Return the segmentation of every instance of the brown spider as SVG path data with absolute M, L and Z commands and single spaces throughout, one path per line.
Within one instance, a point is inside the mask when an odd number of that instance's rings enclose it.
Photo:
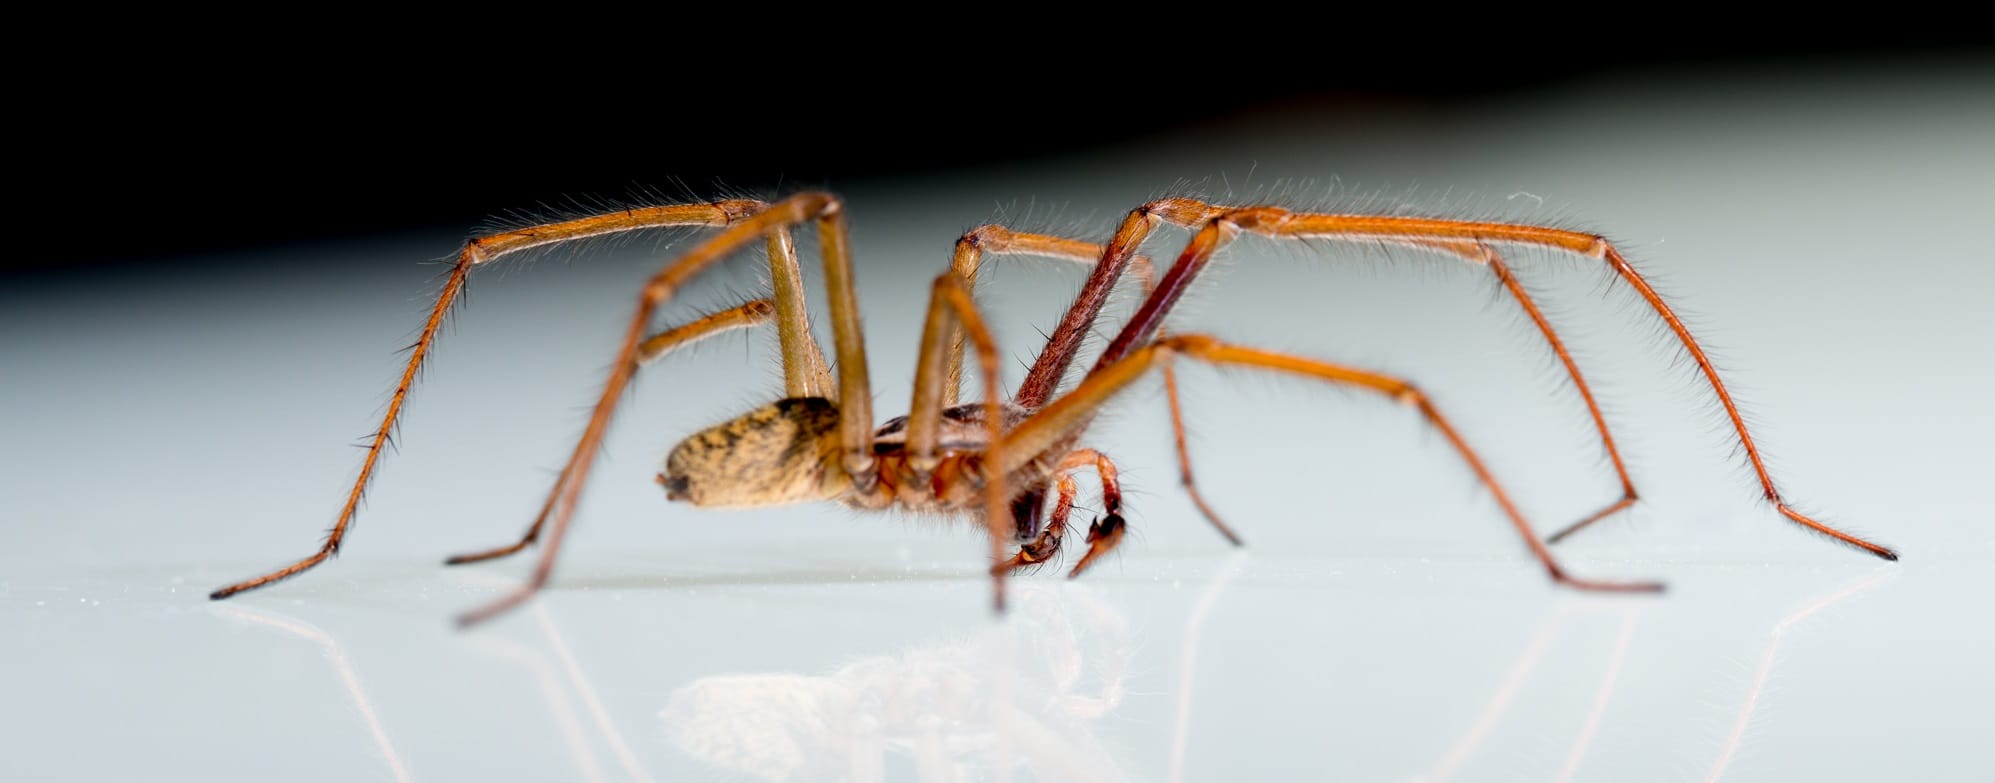
M 1781 498 L 1735 404 L 1710 361 L 1679 318 L 1612 245 L 1598 235 L 1528 225 L 1359 214 L 1310 214 L 1271 206 L 1221 207 L 1186 198 L 1163 198 L 1130 211 L 1106 246 L 988 226 L 971 231 L 958 241 L 950 270 L 936 278 L 921 343 L 910 414 L 875 428 L 842 202 L 830 194 L 808 191 L 772 203 L 738 200 L 632 209 L 478 237 L 465 243 L 430 314 L 330 535 L 317 551 L 299 562 L 211 593 L 216 600 L 299 574 L 336 554 L 419 369 L 472 267 L 521 250 L 613 233 L 673 226 L 707 226 L 720 230 L 665 267 L 645 285 L 599 401 L 581 437 L 534 522 L 520 541 L 506 547 L 449 558 L 452 565 L 509 556 L 538 541 L 551 517 L 551 534 L 527 585 L 459 619 L 471 625 L 519 604 L 547 582 L 576 503 L 615 407 L 638 367 L 676 348 L 725 331 L 775 321 L 784 368 L 786 398 L 689 437 L 675 447 L 658 479 L 670 498 L 708 507 L 757 506 L 828 500 L 863 509 L 896 508 L 980 517 L 989 528 L 995 605 L 1002 610 L 1006 574 L 1047 561 L 1061 546 L 1078 489 L 1073 474 L 1092 469 L 1099 478 L 1105 515 L 1089 524 L 1086 551 L 1069 574 L 1078 575 L 1119 543 L 1126 530 L 1114 462 L 1077 443 L 1103 404 L 1152 368 L 1163 372 L 1185 487 L 1208 520 L 1232 543 L 1241 541 L 1194 488 L 1171 362 L 1178 357 L 1263 369 L 1369 389 L 1415 408 L 1462 456 L 1555 582 L 1587 590 L 1658 591 L 1662 585 L 1574 578 L 1559 564 L 1476 453 L 1423 393 L 1405 380 L 1342 365 L 1235 345 L 1198 334 L 1159 335 L 1167 314 L 1218 249 L 1243 232 L 1278 238 L 1375 242 L 1436 252 L 1488 267 L 1539 329 L 1578 388 L 1621 482 L 1622 497 L 1550 537 L 1551 543 L 1632 505 L 1638 496 L 1594 396 L 1561 340 L 1493 246 L 1522 245 L 1576 253 L 1605 262 L 1651 306 L 1688 352 L 1716 394 L 1768 499 L 1784 516 L 1810 529 L 1892 561 L 1894 551 L 1822 524 L 1795 510 Z M 970 296 L 979 266 L 985 253 L 1047 256 L 1094 265 L 1091 274 L 1009 403 L 999 393 L 997 348 Z M 758 238 L 767 244 L 774 294 L 648 337 L 653 313 L 694 277 Z M 1132 266 L 1146 279 L 1146 299 L 1075 388 L 1056 396 L 1057 387 L 1119 277 Z M 836 382 L 810 329 L 791 228 L 814 222 L 820 234 L 836 359 Z M 1149 280 L 1150 264 L 1136 250 L 1161 222 L 1189 229 L 1193 238 L 1162 279 Z M 966 333 L 980 365 L 984 402 L 958 405 Z M 1006 558 L 1006 541 L 1016 538 L 1021 548 Z M 1057 496 L 1049 516 L 1044 509 L 1047 493 Z

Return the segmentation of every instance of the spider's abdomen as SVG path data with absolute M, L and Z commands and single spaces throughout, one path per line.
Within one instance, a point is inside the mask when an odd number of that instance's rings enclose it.
M 786 398 L 690 436 L 673 448 L 658 479 L 671 500 L 684 500 L 701 507 L 755 507 L 831 499 L 840 495 L 851 482 L 838 465 L 841 448 L 838 429 L 839 413 L 835 404 L 823 398 Z

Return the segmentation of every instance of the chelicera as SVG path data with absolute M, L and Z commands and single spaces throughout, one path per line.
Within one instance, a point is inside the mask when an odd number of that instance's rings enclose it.
M 691 436 L 672 450 L 658 479 L 668 498 L 706 507 L 757 506 L 832 500 L 861 510 L 899 509 L 960 515 L 988 526 L 995 606 L 1003 608 L 1005 575 L 1043 563 L 1060 551 L 1071 529 L 1079 475 L 1092 470 L 1100 480 L 1103 512 L 1084 532 L 1087 548 L 1070 573 L 1076 576 L 1117 546 L 1127 529 L 1114 462 L 1080 441 L 1104 403 L 1153 370 L 1164 376 L 1185 488 L 1217 531 L 1236 545 L 1241 542 L 1194 487 L 1171 363 L 1183 359 L 1283 373 L 1370 390 L 1417 410 L 1467 464 L 1556 583 L 1584 590 L 1657 591 L 1659 583 L 1592 580 L 1572 576 L 1546 546 L 1630 506 L 1638 496 L 1594 395 L 1561 339 L 1511 272 L 1497 247 L 1525 246 L 1577 254 L 1605 264 L 1650 306 L 1690 355 L 1727 415 L 1768 501 L 1794 523 L 1888 560 L 1896 552 L 1811 519 L 1785 502 L 1722 379 L 1680 319 L 1611 243 L 1598 235 L 1540 226 L 1386 215 L 1305 213 L 1272 206 L 1226 207 L 1182 197 L 1156 200 L 1130 211 L 1106 245 L 985 226 L 959 239 L 950 269 L 935 279 L 922 337 L 910 414 L 876 427 L 842 201 L 831 194 L 807 191 L 771 203 L 743 200 L 637 208 L 477 237 L 464 244 L 419 337 L 331 533 L 317 551 L 294 564 L 211 593 L 216 600 L 276 582 L 315 567 L 337 552 L 438 329 L 474 267 L 523 250 L 615 233 L 683 225 L 718 229 L 647 281 L 588 425 L 527 533 L 513 545 L 449 558 L 451 565 L 499 558 L 544 542 L 537 565 L 525 586 L 460 618 L 469 625 L 520 604 L 546 583 L 613 412 L 638 367 L 684 345 L 726 331 L 774 322 L 785 376 L 785 398 Z M 1166 316 L 1219 249 L 1244 232 L 1273 238 L 1369 242 L 1420 250 L 1486 267 L 1530 317 L 1577 387 L 1620 480 L 1620 497 L 1542 541 L 1482 459 L 1424 393 L 1403 379 L 1340 364 L 1237 345 L 1206 335 L 1162 333 Z M 1048 256 L 1092 265 L 1092 271 L 1023 381 L 1007 401 L 999 389 L 998 349 L 970 294 L 985 256 L 1006 254 Z M 652 317 L 686 282 L 758 240 L 765 245 L 772 272 L 772 294 L 653 335 Z M 1059 389 L 1113 287 L 1130 269 L 1145 279 L 1145 299 L 1075 386 Z M 793 229 L 809 224 L 818 230 L 830 312 L 834 362 L 827 361 L 809 326 Z M 1192 232 L 1186 247 L 1160 278 L 1138 249 L 1156 228 L 1167 222 Z M 983 401 L 959 403 L 966 344 L 977 356 Z

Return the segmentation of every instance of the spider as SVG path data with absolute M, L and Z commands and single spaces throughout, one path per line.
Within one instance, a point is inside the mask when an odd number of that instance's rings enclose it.
M 1163 375 L 1184 488 L 1215 530 L 1236 546 L 1242 542 L 1195 487 L 1171 362 L 1181 359 L 1258 369 L 1368 390 L 1415 409 L 1464 460 L 1555 583 L 1583 590 L 1654 592 L 1660 583 L 1590 580 L 1570 575 L 1547 546 L 1633 505 L 1639 497 L 1595 397 L 1564 343 L 1505 263 L 1497 246 L 1525 246 L 1577 254 L 1605 263 L 1659 315 L 1715 392 L 1769 503 L 1792 522 L 1890 561 L 1895 551 L 1818 522 L 1791 507 L 1778 491 L 1737 407 L 1708 357 L 1675 313 L 1611 243 L 1599 235 L 1532 225 L 1365 214 L 1304 213 L 1273 206 L 1226 207 L 1188 198 L 1161 198 L 1130 211 L 1105 245 L 987 225 L 968 232 L 956 244 L 950 269 L 935 279 L 920 346 L 910 414 L 876 427 L 842 202 L 833 194 L 806 191 L 776 201 L 732 200 L 636 208 L 476 237 L 464 243 L 418 338 L 337 520 L 319 549 L 298 562 L 212 592 L 216 600 L 283 580 L 319 565 L 338 552 L 419 369 L 472 268 L 523 250 L 608 234 L 665 227 L 702 226 L 719 229 L 647 281 L 592 415 L 533 523 L 513 545 L 448 558 L 453 565 L 507 557 L 547 538 L 527 583 L 458 620 L 470 626 L 518 605 L 547 583 L 582 489 L 617 404 L 639 366 L 708 336 L 774 321 L 784 368 L 785 398 L 686 438 L 671 451 L 657 479 L 669 499 L 714 508 L 830 501 L 865 510 L 899 509 L 979 518 L 988 527 L 994 607 L 1003 610 L 1006 574 L 1046 563 L 1069 534 L 1079 473 L 1096 473 L 1104 513 L 1085 530 L 1086 551 L 1069 572 L 1076 577 L 1118 545 L 1127 530 L 1115 463 L 1079 442 L 1104 403 L 1153 370 Z M 1162 333 L 1166 316 L 1219 249 L 1244 232 L 1273 238 L 1372 242 L 1436 253 L 1486 267 L 1526 313 L 1574 381 L 1619 479 L 1622 496 L 1543 541 L 1475 450 L 1416 385 L 1378 372 L 1229 343 L 1207 335 Z M 1046 256 L 1092 265 L 1091 273 L 1016 392 L 1006 401 L 999 389 L 999 352 L 971 293 L 985 255 Z M 773 294 L 647 337 L 654 313 L 689 281 L 758 239 L 766 245 Z M 1131 269 L 1146 282 L 1143 302 L 1072 389 L 1058 389 L 1117 280 Z M 810 329 L 792 230 L 812 223 L 819 232 L 836 361 L 830 366 Z M 1192 239 L 1160 279 L 1139 248 L 1154 230 L 1166 222 L 1190 230 Z M 958 402 L 967 342 L 976 355 L 984 401 Z

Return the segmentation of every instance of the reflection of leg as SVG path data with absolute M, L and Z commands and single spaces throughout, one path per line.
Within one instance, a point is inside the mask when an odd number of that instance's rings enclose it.
M 1528 647 L 1504 678 L 1501 687 L 1491 697 L 1466 733 L 1456 742 L 1423 780 L 1439 783 L 1448 779 L 1474 751 L 1478 749 L 1498 720 L 1507 710 L 1509 704 L 1541 661 L 1551 642 L 1565 624 L 1566 613 L 1562 611 L 1545 619 L 1534 633 Z
M 1597 690 L 1594 703 L 1580 734 L 1571 749 L 1556 783 L 1563 783 L 1572 779 L 1586 751 L 1597 732 L 1625 659 L 1636 625 L 1634 616 L 1630 615 L 1622 618 L 1620 629 L 1607 665 L 1607 669 Z
M 583 730 L 581 720 L 569 700 L 553 667 L 542 652 L 497 635 L 478 635 L 470 639 L 481 651 L 526 670 L 537 687 L 564 746 L 572 757 L 578 773 L 577 780 L 599 783 L 609 780 L 590 747 L 590 743 Z
M 1817 612 L 1871 588 L 1890 576 L 1892 572 L 1880 572 L 1790 614 L 1775 626 L 1753 681 L 1753 685 L 1741 709 L 1725 746 L 1706 778 L 1709 783 L 1720 780 L 1741 743 L 1769 679 L 1782 638 L 1791 627 Z
M 1224 588 L 1238 572 L 1246 557 L 1244 552 L 1236 552 L 1222 566 L 1218 573 L 1208 584 L 1193 605 L 1186 623 L 1182 645 L 1177 685 L 1178 695 L 1174 738 L 1171 751 L 1169 780 L 1178 783 L 1184 779 L 1185 754 L 1189 743 L 1191 704 L 1199 643 L 1204 625 Z
M 649 783 L 653 780 L 640 764 L 619 730 L 611 720 L 606 709 L 555 625 L 544 604 L 533 607 L 533 614 L 564 669 L 576 694 L 587 709 L 630 780 L 640 783 Z
M 330 634 L 308 623 L 238 606 L 228 606 L 221 609 L 232 616 L 279 630 L 318 644 L 333 664 L 379 751 L 388 764 L 395 780 L 406 783 L 412 779 L 410 773 L 390 741 L 383 725 L 360 681 L 355 670 L 339 644 Z

